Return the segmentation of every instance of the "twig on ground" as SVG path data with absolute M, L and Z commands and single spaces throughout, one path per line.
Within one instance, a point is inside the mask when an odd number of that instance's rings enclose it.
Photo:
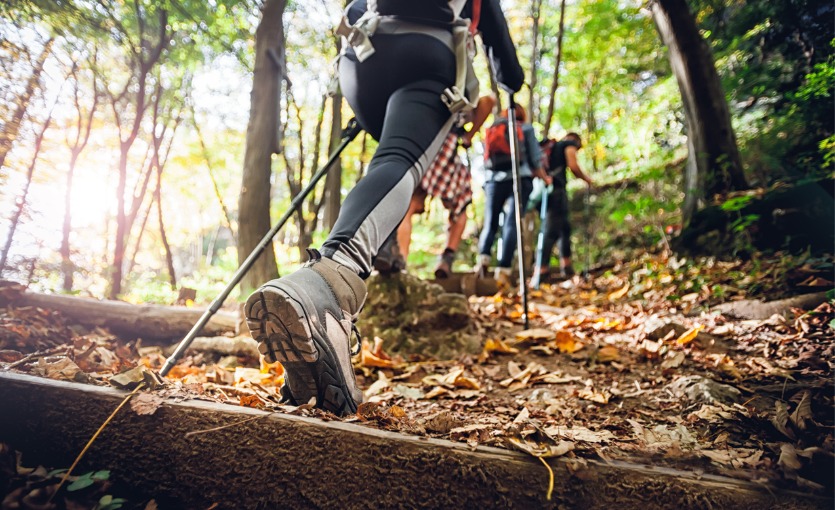
M 212 432 L 221 430 L 227 428 L 233 427 L 239 425 L 269 416 L 269 414 L 265 414 L 258 416 L 252 417 L 242 420 L 230 424 L 203 430 L 193 431 L 186 433 L 183 437 L 187 437 L 199 434 Z
M 49 502 L 51 501 L 60 490 L 70 476 L 73 470 L 77 465 L 93 443 L 104 429 L 112 420 L 118 412 L 138 391 L 144 387 L 145 383 L 143 382 L 138 385 L 131 393 L 127 395 L 94 434 L 76 458 L 70 467 L 66 472 L 55 490 L 50 497 Z

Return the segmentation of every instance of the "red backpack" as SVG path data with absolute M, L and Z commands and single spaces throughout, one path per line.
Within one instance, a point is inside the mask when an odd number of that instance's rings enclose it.
M 508 124 L 507 118 L 501 118 L 485 130 L 485 149 L 484 154 L 487 167 L 494 170 L 502 170 L 510 167 L 511 161 L 510 142 Z M 517 122 L 516 126 L 519 151 L 517 155 L 517 161 L 523 161 L 524 145 L 524 136 L 521 124 Z

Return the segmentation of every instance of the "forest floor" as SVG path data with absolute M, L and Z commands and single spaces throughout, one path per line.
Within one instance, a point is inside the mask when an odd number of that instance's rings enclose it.
M 519 296 L 470 297 L 472 319 L 483 342 L 483 352 L 450 360 L 389 356 L 382 341 L 366 342 L 354 368 L 366 398 L 356 414 L 341 419 L 307 405 L 296 407 L 280 405 L 277 393 L 283 379 L 281 367 L 250 359 L 198 353 L 188 354 L 154 393 L 166 397 L 192 398 L 360 424 L 376 428 L 467 443 L 519 449 L 534 455 L 624 460 L 728 476 L 813 493 L 832 495 L 835 458 L 835 386 L 833 379 L 835 352 L 835 308 L 829 294 L 809 311 L 787 308 L 784 313 L 756 319 L 734 317 L 721 303 L 744 300 L 751 294 L 762 300 L 833 290 L 831 258 L 791 263 L 780 257 L 746 262 L 695 261 L 648 254 L 639 260 L 593 273 L 590 278 L 553 283 L 530 293 L 529 329 L 524 328 Z M 54 311 L 9 307 L 0 312 L 0 369 L 62 379 L 130 387 L 130 374 L 159 369 L 166 358 L 159 347 L 124 341 L 103 330 L 88 330 L 69 323 Z M 0 446 L 0 468 L 13 480 L 1 508 L 11 508 L 34 490 L 21 481 L 32 476 L 34 466 L 22 467 L 8 447 Z M 70 480 L 85 487 L 98 483 L 92 473 Z M 96 499 L 93 507 L 77 501 L 73 508 L 119 508 Z

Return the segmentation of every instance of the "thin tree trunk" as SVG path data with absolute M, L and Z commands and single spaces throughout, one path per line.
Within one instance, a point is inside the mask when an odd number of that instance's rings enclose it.
M 161 165 L 157 165 L 157 183 L 154 195 L 154 199 L 157 205 L 158 223 L 162 242 L 164 247 L 167 267 L 169 274 L 169 279 L 172 290 L 176 290 L 177 286 L 177 282 L 171 249 L 170 245 L 168 241 L 164 224 L 161 196 L 161 191 L 162 169 Z
M 363 132 L 361 144 L 360 154 L 358 160 L 358 164 L 357 177 L 356 182 L 359 182 L 362 177 L 363 177 L 366 165 L 367 153 L 367 144 L 368 136 L 367 132 Z
M 532 30 L 532 41 L 530 69 L 528 106 L 529 118 L 532 122 L 538 119 L 538 109 L 536 90 L 539 59 L 539 48 L 541 12 L 542 0 L 532 0 L 531 7 L 531 15 L 533 23 Z
M 325 204 L 324 219 L 324 225 L 330 231 L 333 227 L 339 214 L 341 206 L 341 189 L 343 168 L 341 158 L 338 158 L 328 172 L 325 182 L 325 193 L 324 200 Z M 332 99 L 332 117 L 329 146 L 329 153 L 332 153 L 338 147 L 341 142 L 342 128 L 342 101 L 343 97 L 341 93 L 337 92 Z
M 63 276 L 63 290 L 67 292 L 71 291 L 73 287 L 74 271 L 74 266 L 71 260 L 70 236 L 72 228 L 71 208 L 72 204 L 72 191 L 77 161 L 89 141 L 93 119 L 98 106 L 99 92 L 96 77 L 93 73 L 92 87 L 93 91 L 93 100 L 86 117 L 83 115 L 79 95 L 80 84 L 78 82 L 78 76 L 75 77 L 75 87 L 74 102 L 76 110 L 76 121 L 75 138 L 70 148 L 71 153 L 66 182 L 65 206 L 60 253 L 62 261 L 61 265 Z M 97 55 L 93 54 L 93 66 Z
M 559 27 L 557 37 L 557 45 L 554 70 L 553 77 L 549 93 L 549 98 L 547 111 L 543 125 L 543 136 L 548 138 L 550 131 L 551 125 L 555 109 L 556 94 L 559 84 L 559 75 L 562 58 L 562 50 L 564 35 L 564 29 L 566 0 L 561 0 L 560 10 Z
M 46 61 L 51 51 L 51 48 L 54 43 L 54 39 L 50 38 L 45 44 L 41 53 L 35 62 L 33 70 L 30 76 L 25 89 L 16 99 L 17 107 L 9 120 L 4 123 L 2 130 L 0 130 L 0 169 L 4 166 L 6 156 L 10 152 L 19 133 L 21 124 L 33 96 L 40 83 L 40 78 Z
M 224 200 L 215 175 L 209 152 L 205 143 L 205 140 L 197 122 L 193 105 L 190 107 L 191 119 L 201 147 L 202 152 L 215 194 L 222 210 L 225 223 L 227 227 L 234 237 L 235 232 L 232 226 L 231 217 Z
M 685 0 L 654 0 L 649 3 L 656 26 L 662 40 L 668 49 L 668 56 L 681 93 L 687 128 L 689 159 L 685 174 L 685 198 L 682 210 L 685 223 L 689 220 L 703 201 L 721 193 L 747 188 L 726 98 L 708 45 L 700 33 L 696 21 Z
M 283 17 L 286 0 L 265 0 L 261 20 L 256 31 L 255 44 L 255 61 L 251 99 L 250 116 L 247 132 L 241 192 L 239 202 L 238 259 L 240 264 L 251 253 L 270 229 L 270 184 L 272 155 L 279 152 L 279 139 L 280 84 L 285 71 Z M 245 295 L 262 283 L 278 276 L 274 251 L 269 246 L 241 280 L 241 292 Z
M 14 235 L 18 226 L 24 210 L 27 204 L 28 195 L 38 158 L 46 132 L 50 126 L 55 105 L 53 105 L 40 131 L 36 137 L 32 159 L 26 173 L 26 180 L 20 197 L 17 202 L 17 206 L 10 220 L 8 235 L 4 246 L 0 255 L 0 275 L 5 270 Z
M 128 274 L 132 273 L 136 265 L 136 260 L 146 228 L 154 202 L 153 197 L 149 201 L 142 219 L 134 244 L 132 255 L 129 262 L 127 273 Z

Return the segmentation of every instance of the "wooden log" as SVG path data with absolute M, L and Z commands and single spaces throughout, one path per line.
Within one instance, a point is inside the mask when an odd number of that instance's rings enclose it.
M 831 508 L 833 500 L 715 475 L 611 461 L 547 459 L 555 474 L 553 499 L 547 501 L 548 472 L 539 460 L 517 452 L 485 447 L 471 449 L 464 444 L 399 434 L 343 422 L 333 422 L 199 401 L 167 402 L 152 415 L 137 415 L 126 405 L 91 446 L 76 470 L 111 469 L 111 479 L 128 485 L 156 499 L 161 508 L 501 508 L 609 508 L 628 509 L 709 508 L 761 509 L 766 508 Z M 23 453 L 28 465 L 69 466 L 84 445 L 127 394 L 111 388 L 56 381 L 0 371 L 0 439 Z
M 201 308 L 190 308 L 179 306 L 147 305 L 136 305 L 119 301 L 103 301 L 95 299 L 71 296 L 42 294 L 27 291 L 11 296 L 7 303 L 18 308 L 29 306 L 59 311 L 73 321 L 91 327 L 103 327 L 117 335 L 132 339 L 137 337 L 150 341 L 168 341 L 180 339 L 191 329 L 205 311 Z M 236 332 L 239 321 L 237 313 L 218 311 L 201 331 L 204 336 L 217 336 L 225 333 Z
M 806 310 L 813 309 L 827 301 L 827 292 L 806 294 L 779 300 L 771 301 L 748 300 L 732 301 L 715 306 L 712 310 L 737 319 L 762 320 L 767 319 L 774 315 L 788 315 L 794 308 Z

